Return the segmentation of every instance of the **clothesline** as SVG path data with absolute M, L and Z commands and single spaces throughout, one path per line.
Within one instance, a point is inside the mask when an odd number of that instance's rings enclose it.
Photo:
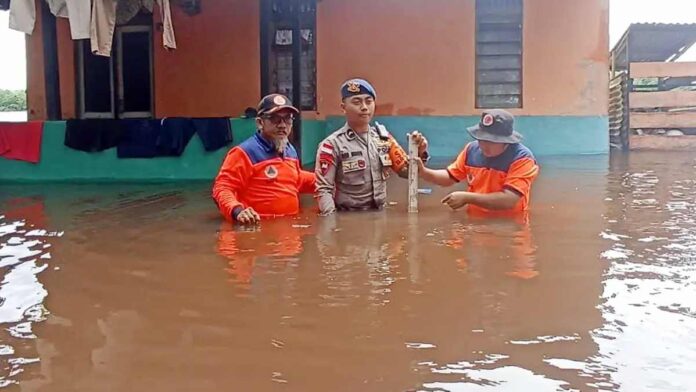
M 173 24 L 171 16 L 170 0 L 10 0 L 10 7 L 9 28 L 18 31 L 31 35 L 35 26 L 37 5 L 35 1 L 46 1 L 53 16 L 69 19 L 72 40 L 90 39 L 91 50 L 94 54 L 107 57 L 111 55 L 113 37 L 116 25 L 125 24 L 142 10 L 153 13 L 156 3 L 163 25 L 163 44 L 166 49 L 176 49 L 176 43 Z

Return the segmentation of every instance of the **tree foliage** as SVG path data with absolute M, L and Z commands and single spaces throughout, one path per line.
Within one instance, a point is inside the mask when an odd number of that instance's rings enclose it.
M 0 89 L 0 112 L 15 111 L 24 111 L 27 109 L 26 98 L 26 91 L 22 90 L 6 90 Z

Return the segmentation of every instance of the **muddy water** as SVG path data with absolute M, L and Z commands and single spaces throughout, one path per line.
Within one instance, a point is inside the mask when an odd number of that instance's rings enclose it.
M 421 213 L 405 214 L 405 181 L 393 181 L 389 198 L 397 203 L 383 212 L 348 214 L 321 220 L 310 209 L 300 217 L 263 223 L 258 230 L 239 230 L 220 221 L 208 196 L 208 184 L 110 185 L 2 185 L 0 191 L 0 386 L 17 391 L 404 391 L 416 390 L 461 391 L 647 390 L 690 391 L 696 381 L 696 154 L 635 154 L 629 157 L 587 157 L 543 160 L 543 174 L 535 186 L 529 219 L 485 219 L 448 211 L 438 203 L 445 191 L 421 196 Z

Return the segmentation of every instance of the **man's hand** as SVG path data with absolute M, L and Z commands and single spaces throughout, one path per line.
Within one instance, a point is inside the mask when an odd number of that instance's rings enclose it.
M 409 134 L 413 139 L 418 147 L 418 157 L 422 157 L 424 152 L 427 151 L 428 146 L 428 142 L 424 135 L 423 135 L 418 131 L 414 131 Z
M 423 177 L 423 174 L 426 168 L 425 164 L 421 158 L 418 157 L 415 159 L 417 164 L 418 168 L 419 177 Z
M 240 212 L 237 216 L 236 219 L 237 222 L 244 225 L 249 224 L 256 224 L 260 222 L 260 217 L 256 211 L 253 208 L 249 207 Z
M 453 192 L 448 195 L 442 199 L 441 203 L 447 205 L 454 210 L 457 210 L 465 206 L 470 203 L 471 203 L 473 194 L 469 192 Z

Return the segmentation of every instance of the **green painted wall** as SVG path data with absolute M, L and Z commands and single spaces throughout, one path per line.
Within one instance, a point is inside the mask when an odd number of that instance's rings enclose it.
M 318 144 L 327 136 L 326 122 L 318 120 L 303 120 L 302 124 L 301 153 L 301 160 L 305 166 L 311 166 L 315 163 Z
M 41 162 L 35 165 L 30 163 L 0 159 L 0 180 L 54 181 L 61 180 L 88 180 L 92 181 L 109 180 L 133 180 L 210 179 L 215 176 L 227 152 L 227 148 L 211 153 L 206 152 L 199 138 L 194 136 L 181 157 L 171 157 L 147 159 L 118 159 L 116 148 L 97 153 L 88 153 L 74 150 L 64 146 L 65 122 L 45 122 L 42 145 Z M 234 143 L 239 143 L 255 132 L 254 120 L 231 119 Z
M 523 143 L 531 149 L 537 156 L 554 155 L 603 154 L 609 152 L 608 131 L 608 118 L 601 116 L 592 117 L 580 116 L 521 116 L 516 118 L 516 128 L 524 137 Z M 419 130 L 428 138 L 431 154 L 434 158 L 449 159 L 456 156 L 471 139 L 465 128 L 476 124 L 479 120 L 479 116 L 463 117 L 434 117 L 380 117 L 375 119 L 386 126 L 401 145 L 406 146 L 406 133 L 412 130 Z M 344 117 L 329 117 L 326 122 L 330 133 L 344 124 Z
M 0 159 L 0 181 L 60 181 L 73 180 L 106 181 L 121 180 L 148 181 L 167 180 L 209 180 L 214 177 L 227 152 L 224 148 L 213 153 L 205 152 L 199 138 L 195 135 L 181 158 L 118 159 L 114 149 L 99 153 L 85 153 L 64 147 L 65 122 L 46 122 L 44 129 L 41 162 L 37 164 Z M 606 117 L 523 117 L 517 119 L 518 130 L 525 136 L 525 143 L 537 156 L 550 155 L 602 154 L 608 152 L 608 121 Z M 376 120 L 385 124 L 401 144 L 405 144 L 407 131 L 418 129 L 429 138 L 431 155 L 437 159 L 450 159 L 458 154 L 463 146 L 470 140 L 465 128 L 477 122 L 479 117 L 383 117 Z M 321 140 L 343 124 L 343 117 L 329 117 L 327 121 L 313 120 L 303 120 L 303 132 L 301 158 L 304 165 L 311 168 L 314 164 L 317 146 Z M 255 133 L 254 120 L 231 119 L 235 144 L 239 143 Z

